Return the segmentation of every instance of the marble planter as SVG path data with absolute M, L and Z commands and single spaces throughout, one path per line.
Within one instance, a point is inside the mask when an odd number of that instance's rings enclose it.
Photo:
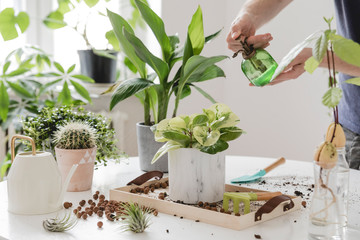
M 175 150 L 169 151 L 168 155 L 169 161 L 169 195 L 171 200 L 175 201 L 179 200 L 189 204 L 195 204 L 201 201 L 210 203 L 220 201 L 222 200 L 225 189 L 225 157 L 224 153 L 219 153 L 214 155 L 203 153 L 196 149 L 188 148 L 183 148 Z
M 138 154 L 139 155 L 140 169 L 147 172 L 150 171 L 155 171 L 155 170 L 164 172 L 168 172 L 168 168 L 167 153 L 152 165 L 151 162 L 158 149 L 161 148 L 164 143 L 156 142 L 154 138 L 154 133 L 151 131 L 150 126 L 147 126 L 142 123 L 136 123 L 137 132 Z

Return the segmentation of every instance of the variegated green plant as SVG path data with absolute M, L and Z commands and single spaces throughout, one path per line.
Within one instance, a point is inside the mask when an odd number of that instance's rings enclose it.
M 188 116 L 181 116 L 170 119 L 165 119 L 163 120 L 152 128 L 154 132 L 156 141 L 161 142 L 167 142 L 158 151 L 153 158 L 152 163 L 156 162 L 160 157 L 169 151 L 181 148 L 196 148 L 205 153 L 214 154 L 225 150 L 229 147 L 227 142 L 238 138 L 243 132 L 243 130 L 235 126 L 240 120 L 237 115 L 233 113 L 229 107 L 224 104 L 216 103 L 207 109 L 203 109 L 203 113 L 199 114 L 195 114 Z

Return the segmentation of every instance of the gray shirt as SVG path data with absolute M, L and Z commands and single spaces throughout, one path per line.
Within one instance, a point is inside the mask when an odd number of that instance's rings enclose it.
M 342 83 L 346 80 L 354 77 L 344 74 L 340 73 L 338 79 L 338 80 L 343 91 L 343 96 L 338 107 L 339 109 L 339 121 L 341 125 L 358 134 L 360 134 L 360 87 L 352 84 Z M 360 0 L 334 0 L 336 10 L 337 32 L 341 35 L 358 43 L 360 43 Z

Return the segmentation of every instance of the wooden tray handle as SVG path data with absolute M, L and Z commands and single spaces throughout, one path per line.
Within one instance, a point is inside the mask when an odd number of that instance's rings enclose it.
M 284 205 L 283 210 L 284 212 L 289 210 L 293 208 L 295 206 L 294 203 L 290 197 L 285 195 L 280 195 L 271 199 L 264 204 L 261 208 L 256 211 L 255 216 L 255 222 L 258 221 L 260 221 L 262 219 L 262 215 L 266 213 L 270 213 L 277 207 L 282 203 L 290 200 L 290 203 Z
M 34 140 L 30 137 L 22 135 L 14 135 L 11 139 L 11 160 L 13 163 L 15 156 L 15 140 L 18 139 L 22 139 L 30 141 L 32 146 L 32 155 L 36 155 L 36 148 Z
M 141 175 L 128 183 L 127 185 L 129 185 L 133 184 L 138 185 L 138 186 L 143 184 L 149 180 L 155 177 L 158 181 L 159 180 L 163 177 L 163 172 L 159 171 L 150 171 Z

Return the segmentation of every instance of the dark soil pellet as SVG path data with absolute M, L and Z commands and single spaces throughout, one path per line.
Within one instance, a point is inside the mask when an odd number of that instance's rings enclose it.
M 254 234 L 254 237 L 257 239 L 262 239 L 261 236 L 262 235 Z
M 183 219 L 183 216 L 181 216 L 180 219 Z
M 170 230 L 166 229 L 166 233 L 169 233 L 169 231 Z
M 240 213 L 236 213 L 235 216 L 240 216 Z
M 301 203 L 304 208 L 306 208 L 307 203 L 305 202 L 307 201 L 302 201 L 302 203 Z
M 98 198 L 98 194 L 94 194 L 93 197 L 94 200 L 97 200 Z
M 168 185 L 164 182 L 162 183 L 161 184 L 162 189 L 163 188 L 167 188 Z
M 81 200 L 79 203 L 79 204 L 82 208 L 86 203 L 86 201 L 85 200 Z
M 201 207 L 203 207 L 204 204 L 201 200 L 199 203 L 198 201 L 198 206 Z
M 200 220 L 195 220 L 195 222 L 200 222 Z

